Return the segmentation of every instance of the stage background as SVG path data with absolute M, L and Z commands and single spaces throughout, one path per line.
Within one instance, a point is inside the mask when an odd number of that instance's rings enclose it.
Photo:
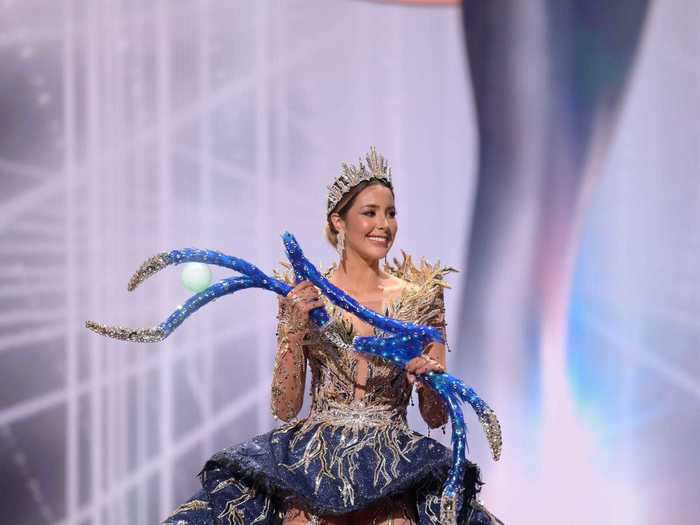
M 0 0 L 0 501 L 8 524 L 156 524 L 199 486 L 195 476 L 210 453 L 273 427 L 268 398 L 274 347 L 275 296 L 254 290 L 210 304 L 162 344 L 138 345 L 102 339 L 83 328 L 86 319 L 138 327 L 156 325 L 188 296 L 173 268 L 128 294 L 126 280 L 145 258 L 163 250 L 191 246 L 214 248 L 249 260 L 269 271 L 283 256 L 280 232 L 293 231 L 312 260 L 324 267 L 336 257 L 322 235 L 326 188 L 345 161 L 355 162 L 375 144 L 393 166 L 400 228 L 392 256 L 405 252 L 457 267 L 446 296 L 451 371 L 476 389 L 498 412 L 504 431 L 503 459 L 493 464 L 475 418 L 469 414 L 471 457 L 483 467 L 485 504 L 508 524 L 692 524 L 700 514 L 697 436 L 700 429 L 700 323 L 700 5 L 692 0 L 597 2 L 469 2 L 464 6 L 423 7 L 342 0 L 270 1 Z M 410 422 L 421 432 L 427 427 L 413 411 Z

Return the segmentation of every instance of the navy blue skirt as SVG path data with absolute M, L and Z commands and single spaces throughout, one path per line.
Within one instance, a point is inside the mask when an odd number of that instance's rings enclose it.
M 435 440 L 412 431 L 404 423 L 385 427 L 356 428 L 303 420 L 258 436 L 244 443 L 219 451 L 207 461 L 200 475 L 202 487 L 190 500 L 179 507 L 164 523 L 168 525 L 253 524 L 281 524 L 289 506 L 305 510 L 309 515 L 320 517 L 346 514 L 390 501 L 404 500 L 412 502 L 411 520 L 422 525 L 439 525 L 441 488 L 452 461 L 450 450 Z M 457 523 L 475 525 L 494 525 L 502 523 L 478 503 L 476 496 L 481 485 L 478 466 L 468 462 L 464 483 L 464 504 Z

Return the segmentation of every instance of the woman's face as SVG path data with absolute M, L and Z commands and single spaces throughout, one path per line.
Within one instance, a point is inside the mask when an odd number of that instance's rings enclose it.
M 354 251 L 365 260 L 378 260 L 386 256 L 396 237 L 398 229 L 393 195 L 390 189 L 379 183 L 365 188 L 357 195 L 347 213 L 344 221 L 337 216 L 335 225 L 337 230 L 345 229 L 345 249 Z

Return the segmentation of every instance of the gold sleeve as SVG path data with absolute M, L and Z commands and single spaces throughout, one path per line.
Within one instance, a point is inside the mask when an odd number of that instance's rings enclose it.
M 289 300 L 285 297 L 278 297 L 278 320 L 276 336 L 277 348 L 274 363 L 271 390 L 271 409 L 273 416 L 284 421 L 289 421 L 297 415 L 302 408 L 306 373 L 306 359 L 303 346 L 303 342 L 306 329 L 299 321 L 290 317 L 290 307 Z
M 426 387 L 419 390 L 419 407 L 421 415 L 430 428 L 435 428 L 445 425 L 448 421 L 448 412 L 442 400 L 437 393 L 430 388 Z M 425 324 L 437 328 L 442 334 L 446 342 L 447 340 L 444 299 L 444 291 L 442 286 L 435 285 L 434 289 L 430 312 L 427 316 Z M 433 358 L 445 365 L 445 345 L 436 343 L 432 343 L 424 348 L 424 354 L 428 354 Z

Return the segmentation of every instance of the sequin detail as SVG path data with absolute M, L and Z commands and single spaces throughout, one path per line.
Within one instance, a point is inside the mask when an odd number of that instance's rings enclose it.
M 127 289 L 132 291 L 148 278 L 168 266 L 171 262 L 168 252 L 162 252 L 147 259 L 132 276 L 129 281 Z
M 483 414 L 479 415 L 479 420 L 489 443 L 493 458 L 497 461 L 500 459 L 502 448 L 502 433 L 500 424 L 494 411 L 489 408 Z
M 101 335 L 121 340 L 144 343 L 152 343 L 162 341 L 166 336 L 165 332 L 159 327 L 134 329 L 128 327 L 104 325 L 93 321 L 86 321 L 85 326 L 89 329 Z

